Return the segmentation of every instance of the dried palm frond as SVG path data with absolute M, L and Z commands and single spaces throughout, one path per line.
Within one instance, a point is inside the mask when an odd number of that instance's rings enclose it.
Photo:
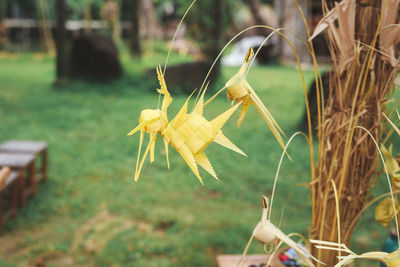
M 329 33 L 331 37 L 334 41 L 336 45 L 339 52 L 339 65 L 338 67 L 340 72 L 343 72 L 348 64 L 354 59 L 355 55 L 355 49 L 354 45 L 355 41 L 355 24 L 356 2 L 355 0 L 344 0 L 339 3 L 335 3 L 336 6 L 326 14 L 324 18 L 320 21 L 310 39 L 312 39 L 326 29 L 329 28 Z M 336 20 L 338 21 L 338 26 L 334 25 Z
M 384 117 L 388 120 L 391 125 L 395 130 L 400 137 L 400 129 L 386 116 L 383 112 Z M 400 119 L 400 115 L 398 111 L 396 110 L 399 120 Z
M 349 245 L 355 224 L 354 220 L 367 204 L 373 177 L 377 172 L 379 149 L 363 128 L 379 143 L 385 130 L 382 124 L 382 113 L 387 102 L 386 95 L 394 90 L 393 82 L 397 72 L 379 51 L 378 45 L 384 13 L 376 1 L 363 1 L 345 0 L 337 4 L 330 16 L 330 22 L 322 21 L 328 30 L 328 42 L 334 65 L 333 75 L 330 80 L 329 96 L 324 109 L 324 117 L 320 125 L 319 148 L 318 164 L 315 169 L 315 179 L 312 184 L 313 198 L 313 221 L 310 233 L 312 240 L 322 240 Z M 334 266 L 337 262 L 337 251 L 321 250 L 313 247 L 312 254 L 330 266 Z M 335 202 L 333 196 L 333 192 L 329 186 L 330 179 L 334 181 L 337 186 L 339 205 L 344 212 L 340 213 L 341 241 L 338 240 L 338 216 L 334 213 Z M 357 7 L 357 15 L 355 19 L 355 11 Z M 353 29 L 357 23 L 357 30 Z M 357 44 L 368 44 L 361 46 Z
M 379 41 L 379 46 L 380 50 L 383 54 L 388 56 L 383 57 L 383 59 L 389 61 L 392 65 L 394 67 L 398 65 L 398 61 L 395 58 L 395 50 L 397 46 L 400 42 L 400 25 L 396 25 L 398 15 L 398 11 L 400 0 L 383 0 L 382 3 L 382 11 L 384 10 L 383 20 L 382 23 Z
M 315 28 L 313 33 L 309 40 L 311 40 L 313 39 L 324 31 L 332 24 L 336 21 L 338 17 L 337 14 L 337 10 L 336 12 L 337 7 L 342 8 L 346 2 L 345 1 L 341 1 L 343 2 L 338 3 L 336 7 L 332 9 L 328 12 L 325 15 L 319 22 Z
M 396 267 L 400 266 L 400 250 L 398 249 L 392 253 L 380 252 L 370 252 L 364 253 L 359 255 L 350 250 L 345 244 L 341 244 L 337 243 L 318 240 L 310 240 L 311 243 L 316 244 L 317 249 L 322 249 L 334 251 L 337 251 L 349 254 L 345 256 L 340 256 L 338 257 L 340 261 L 333 267 L 340 267 L 350 263 L 355 259 L 364 259 L 375 260 L 379 261 L 383 263 L 388 267 Z

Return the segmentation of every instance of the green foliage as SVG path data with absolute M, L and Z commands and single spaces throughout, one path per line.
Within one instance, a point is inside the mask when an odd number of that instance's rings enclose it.
M 3 6 L 0 8 L 4 8 L 4 9 L 12 4 L 20 7 L 22 12 L 22 15 L 23 13 L 25 17 L 27 17 L 31 18 L 36 17 L 36 1 L 32 0 L 1 0 L 0 6 Z M 54 0 L 50 0 L 52 1 Z
M 214 37 L 214 32 L 216 27 L 215 22 L 215 0 L 203 0 L 201 1 L 197 1 L 193 8 L 188 15 L 186 24 L 188 27 L 188 34 L 195 40 L 206 55 L 211 55 L 216 45 L 216 41 Z M 241 4 L 239 1 L 231 0 L 222 0 L 223 6 L 223 16 L 219 20 L 222 25 L 223 32 L 226 32 L 231 24 L 236 7 Z M 189 2 L 184 0 L 179 0 L 179 13 L 181 17 L 189 6 Z
M 276 0 L 262 0 L 259 2 L 273 6 L 274 5 L 274 1 Z
M 70 12 L 69 19 L 83 19 L 84 17 L 85 8 L 87 4 L 90 4 L 91 10 L 92 19 L 100 19 L 100 11 L 105 1 L 103 0 L 66 0 L 66 3 Z

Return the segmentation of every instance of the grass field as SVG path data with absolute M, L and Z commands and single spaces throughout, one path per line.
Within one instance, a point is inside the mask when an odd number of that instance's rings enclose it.
M 279 146 L 255 109 L 251 108 L 241 128 L 235 126 L 236 113 L 224 128 L 224 134 L 248 154 L 248 159 L 214 144 L 205 150 L 220 179 L 220 183 L 202 171 L 206 186 L 201 186 L 177 152 L 170 150 L 171 170 L 167 170 L 162 142 L 157 142 L 156 161 L 151 165 L 146 161 L 139 183 L 132 182 L 139 137 L 125 137 L 127 133 L 137 125 L 140 109 L 156 107 L 158 98 L 155 92 L 156 82 L 141 76 L 144 68 L 163 63 L 164 54 L 147 55 L 140 64 L 124 56 L 126 73 L 120 81 L 108 84 L 73 82 L 61 88 L 53 89 L 54 63 L 52 58 L 40 58 L 25 53 L 14 58 L 0 59 L 0 142 L 10 139 L 46 140 L 50 145 L 49 181 L 40 185 L 37 194 L 19 214 L 16 219 L 7 223 L 4 234 L 0 237 L 0 266 L 32 266 L 40 258 L 50 266 L 214 266 L 216 254 L 236 253 L 241 254 L 261 213 L 259 204 L 262 194 L 270 195 L 274 176 L 281 152 Z M 310 180 L 307 145 L 303 139 L 297 138 L 289 150 L 295 162 L 284 161 L 276 195 L 272 221 L 278 225 L 282 213 L 281 228 L 286 232 L 307 233 L 311 217 L 311 202 L 309 189 L 303 184 Z M 258 66 L 249 73 L 249 80 L 288 136 L 296 132 L 304 111 L 304 97 L 298 72 L 294 67 Z M 373 220 L 371 210 L 358 227 L 353 246 L 356 251 L 377 250 L 386 236 L 386 231 Z M 210 119 L 230 106 L 225 96 L 220 96 L 207 107 L 205 116 Z M 174 115 L 186 99 L 185 95 L 175 95 L 169 112 Z M 225 68 L 223 74 L 226 79 L 235 72 L 236 68 Z M 249 252 L 263 252 L 262 246 L 255 242 Z M 313 74 L 309 70 L 306 74 L 307 83 L 311 82 Z M 172 56 L 172 62 L 186 60 Z

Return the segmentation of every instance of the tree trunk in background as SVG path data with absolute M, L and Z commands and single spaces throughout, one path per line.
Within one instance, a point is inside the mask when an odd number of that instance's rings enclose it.
M 143 28 L 143 35 L 144 39 L 149 40 L 153 39 L 154 35 L 156 19 L 155 18 L 153 1 L 151 0 L 137 0 L 141 2 L 137 4 L 139 5 L 141 9 L 139 13 L 141 16 L 141 21 Z
M 57 33 L 56 40 L 56 50 L 57 54 L 56 63 L 56 83 L 59 83 L 66 79 L 68 75 L 68 60 L 67 43 L 66 45 L 67 39 L 67 31 L 65 25 L 67 18 L 67 10 L 65 0 L 56 0 L 56 18 L 57 22 L 56 35 Z
M 139 57 L 141 56 L 140 33 L 139 20 L 139 16 L 140 0 L 133 0 L 132 5 L 132 9 L 131 30 L 131 37 L 130 43 L 131 53 L 136 56 Z
M 6 49 L 5 48 L 7 41 L 6 34 L 6 30 L 4 22 L 5 10 L 5 2 L 0 2 L 0 50 Z
M 306 30 L 302 22 L 303 20 L 300 14 L 298 9 L 293 0 L 275 0 L 274 4 L 277 17 L 278 17 L 279 27 L 283 28 L 287 28 L 291 29 L 298 34 L 305 40 L 307 40 Z M 278 47 L 278 54 L 280 55 L 280 59 L 282 63 L 295 63 L 296 59 L 293 53 L 291 48 L 287 42 L 281 38 L 279 38 Z M 293 44 L 302 62 L 311 62 L 311 58 L 309 54 L 302 41 L 292 34 L 286 31 L 284 33 Z M 307 19 L 308 19 L 311 12 L 310 8 L 311 6 L 311 0 L 299 0 L 299 3 Z
M 254 19 L 256 24 L 261 25 L 265 25 L 265 23 L 262 17 L 260 10 L 260 1 L 258 0 L 247 0 L 247 2 L 248 4 Z
M 261 12 L 261 8 L 260 1 L 258 0 L 247 0 L 247 2 L 249 6 L 251 12 L 255 23 L 257 25 L 264 25 L 271 26 L 273 25 L 268 25 L 265 20 L 264 20 Z M 271 32 L 272 31 L 261 28 L 257 28 L 256 30 L 257 34 L 262 36 L 266 36 L 271 33 Z
M 345 68 L 342 73 L 335 68 L 335 72 L 331 78 L 330 95 L 325 108 L 325 119 L 321 127 L 320 150 L 318 164 L 316 168 L 316 178 L 312 185 L 313 203 L 313 221 L 310 235 L 312 239 L 338 242 L 338 231 L 336 213 L 336 208 L 331 181 L 337 186 L 339 198 L 341 243 L 349 245 L 358 216 L 368 200 L 366 195 L 369 193 L 370 181 L 376 172 L 378 161 L 377 149 L 372 139 L 362 130 L 354 127 L 361 126 L 369 130 L 378 143 L 382 136 L 383 129 L 381 123 L 383 119 L 382 114 L 387 93 L 393 89 L 393 84 L 396 72 L 389 60 L 377 52 L 373 52 L 370 67 L 363 73 L 362 68 L 363 64 L 369 60 L 371 50 L 365 46 L 360 46 L 361 52 L 355 52 L 355 58 Z M 381 0 L 356 0 L 355 39 L 367 45 L 373 45 L 373 39 L 378 29 L 378 23 L 381 16 Z M 329 266 L 334 266 L 337 262 L 338 253 L 326 250 L 319 250 L 313 247 L 312 254 Z M 365 86 L 357 88 L 360 77 L 365 78 Z M 335 57 L 339 65 L 350 58 Z M 379 41 L 374 48 L 379 49 Z
M 44 0 L 36 0 L 37 15 L 37 19 L 39 27 L 40 37 L 42 46 L 45 52 L 49 53 L 50 52 L 54 52 L 54 45 L 50 26 L 49 24 L 48 7 L 44 2 Z
M 223 43 L 223 33 L 224 15 L 223 17 L 224 11 L 224 1 L 226 0 L 215 0 L 214 3 L 214 8 L 212 12 L 213 20 L 214 24 L 213 37 L 212 35 L 213 41 L 213 45 L 211 55 L 211 59 L 214 60 L 218 55 L 222 49 Z M 221 72 L 221 60 L 218 60 L 214 67 L 214 79 L 217 79 Z
M 85 4 L 84 17 L 84 29 L 85 33 L 90 33 L 92 31 L 92 27 L 91 23 L 92 19 L 91 8 L 91 4 L 90 0 L 87 0 Z

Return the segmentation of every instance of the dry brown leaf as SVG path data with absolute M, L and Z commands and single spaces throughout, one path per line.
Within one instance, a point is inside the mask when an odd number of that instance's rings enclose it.
M 314 30 L 313 34 L 310 38 L 309 40 L 311 40 L 324 31 L 328 28 L 330 24 L 334 23 L 334 22 L 337 18 L 337 16 L 336 7 L 335 7 L 326 14 L 319 22 Z M 344 1 L 340 3 L 337 5 L 341 6 L 345 3 Z
M 395 58 L 395 47 L 399 44 L 400 40 L 400 25 L 395 25 L 397 21 L 398 11 L 400 0 L 387 0 L 382 2 L 382 11 L 385 10 L 384 12 L 379 40 L 379 47 L 381 52 L 386 56 L 382 58 L 389 61 L 394 68 L 398 64 Z M 387 6 L 385 7 L 386 2 Z
M 313 36 L 309 39 L 312 39 L 323 31 L 328 28 L 329 30 L 329 34 L 331 34 L 338 48 L 339 52 L 340 61 L 339 70 L 342 72 L 345 68 L 349 62 L 350 62 L 354 59 L 355 51 L 354 45 L 355 41 L 355 20 L 356 4 L 355 0 L 344 0 L 341 2 L 336 4 L 335 8 L 329 11 L 323 19 L 319 23 L 314 31 Z M 334 21 L 338 20 L 338 26 L 337 28 Z

